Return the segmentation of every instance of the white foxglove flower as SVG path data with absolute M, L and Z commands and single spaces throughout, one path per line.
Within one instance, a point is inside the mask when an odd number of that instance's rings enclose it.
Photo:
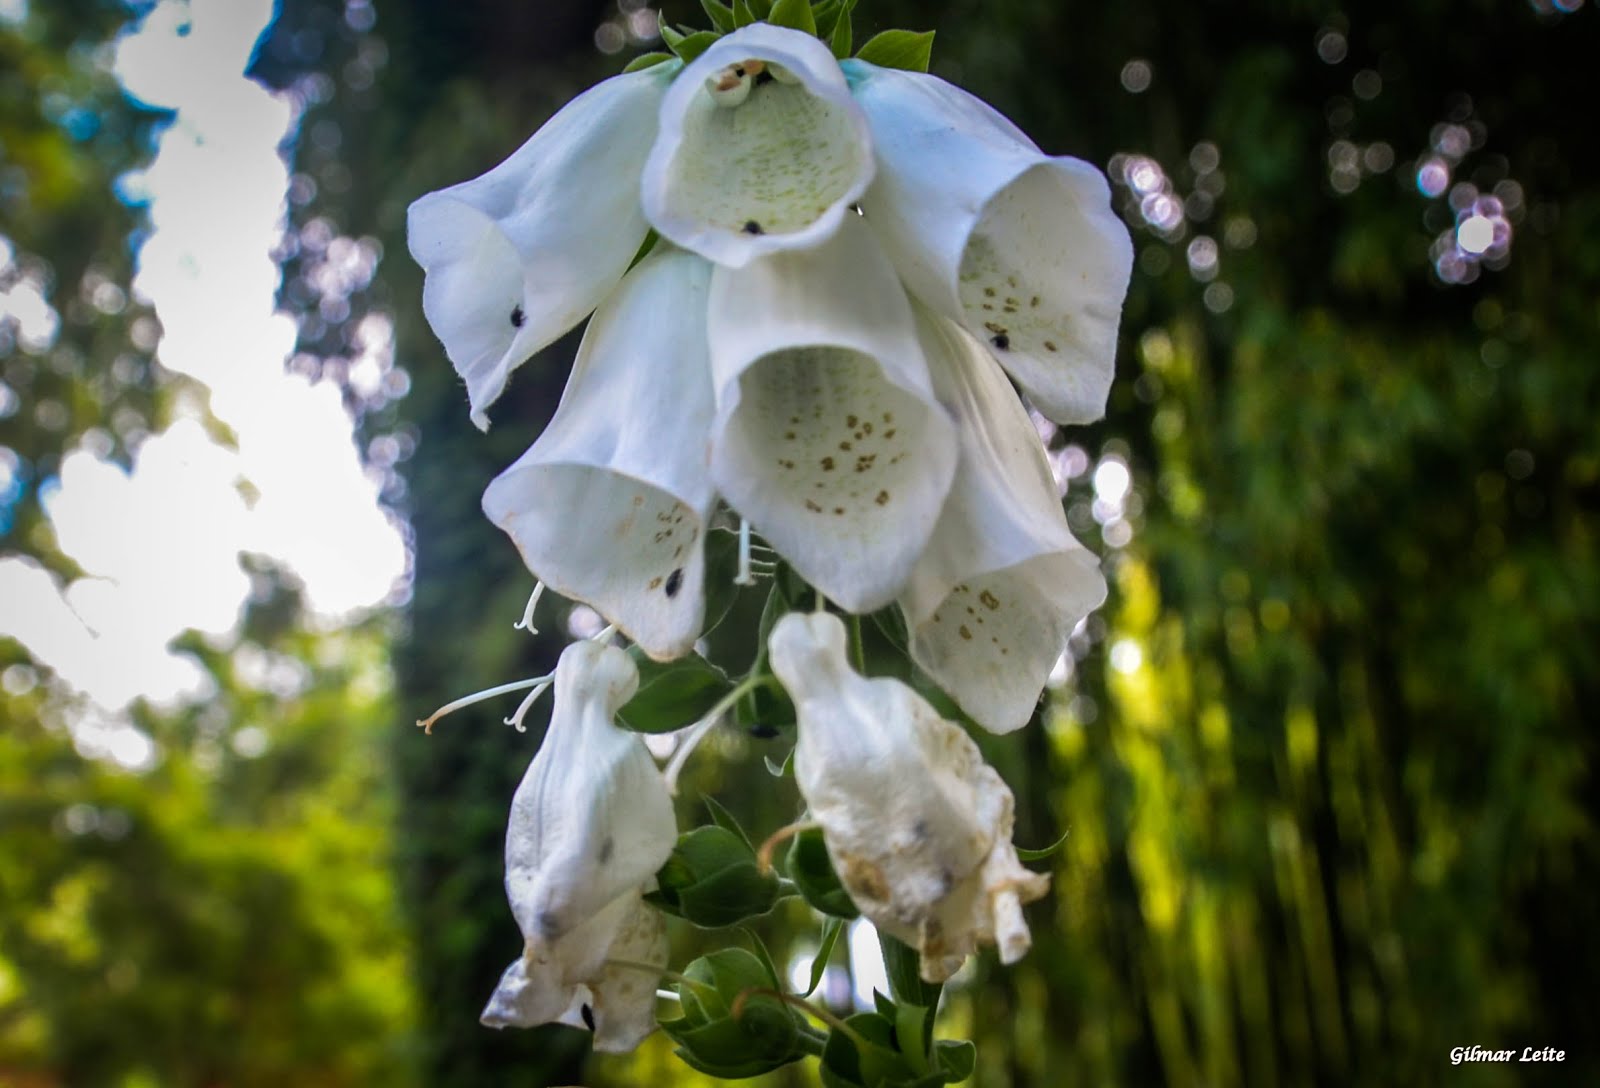
M 1111 209 L 1108 183 L 1095 167 L 1074 158 L 1046 156 L 1013 124 L 982 101 L 932 75 L 881 68 L 855 59 L 844 63 L 856 99 L 871 121 L 878 159 L 876 182 L 861 203 L 869 222 L 882 239 L 909 289 L 927 304 L 958 321 L 986 344 L 1044 414 L 1065 424 L 1101 418 L 1112 378 L 1118 321 L 1131 274 L 1132 246 L 1127 229 Z
M 483 1023 L 497 1027 L 562 1022 L 592 1026 L 599 1050 L 630 1050 L 654 1028 L 655 980 L 646 972 L 606 964 L 618 960 L 665 966 L 669 954 L 661 921 L 640 898 L 676 843 L 675 817 L 666 785 L 639 736 L 614 725 L 615 712 L 636 692 L 639 674 L 625 652 L 589 640 L 567 646 L 556 669 L 554 707 L 548 733 L 513 799 L 506 844 L 506 892 L 525 939 L 523 955 L 507 969 L 482 1015 Z
M 490 519 L 511 535 L 532 572 L 556 591 L 590 605 L 655 658 L 670 659 L 690 651 L 704 621 L 704 540 L 715 497 L 705 461 L 713 411 L 705 322 L 711 267 L 700 258 L 660 244 L 605 301 L 588 327 L 559 408 L 538 441 L 487 488 L 483 506 Z
M 872 140 L 865 116 L 852 99 L 840 66 L 826 45 L 801 31 L 756 22 L 720 38 L 682 71 L 661 102 L 659 131 L 643 171 L 642 198 L 645 215 L 662 236 L 720 264 L 739 267 L 764 254 L 815 245 L 830 236 L 867 189 L 874 171 Z
M 426 272 L 423 311 L 467 387 L 474 422 L 487 429 L 486 409 L 502 392 L 510 371 L 586 317 L 621 277 L 649 230 L 639 204 L 638 179 L 655 134 L 657 109 L 676 64 L 666 64 L 605 80 L 568 103 L 510 157 L 481 177 L 420 197 L 408 210 L 409 251 Z
M 1014 802 L 1010 791 L 964 731 L 944 719 L 919 695 L 895 678 L 864 679 L 848 664 L 846 631 L 840 619 L 828 613 L 791 613 L 778 622 L 769 638 L 770 663 L 797 706 L 799 722 L 794 764 L 798 785 L 822 833 L 842 885 L 863 914 L 879 928 L 920 951 L 923 978 L 943 982 L 982 944 L 997 943 L 1002 963 L 1014 963 L 1027 952 L 1032 940 L 1020 908 L 1048 892 L 1048 877 L 1022 868 L 1011 841 Z
M 810 250 L 777 253 L 738 270 L 718 266 L 712 276 L 708 323 L 716 414 L 712 432 L 712 474 L 720 492 L 808 582 L 850 611 L 870 611 L 887 603 L 900 591 L 937 520 L 955 469 L 954 427 L 932 389 L 907 298 L 890 264 L 860 219 L 852 214 L 831 239 Z
M 917 306 L 918 330 L 938 396 L 956 415 L 961 454 L 949 500 L 900 600 L 906 618 L 912 659 L 976 721 L 994 732 L 1009 732 L 1027 723 L 1051 670 L 1076 623 L 1105 600 L 1106 587 L 1095 557 L 1078 543 L 1070 531 L 1034 425 L 998 366 L 972 337 L 952 321 Z

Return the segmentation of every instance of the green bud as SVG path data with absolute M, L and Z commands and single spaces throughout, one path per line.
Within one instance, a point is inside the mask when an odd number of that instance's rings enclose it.
M 779 896 L 780 886 L 775 874 L 759 872 L 754 852 L 741 836 L 721 826 L 701 826 L 681 835 L 670 857 L 657 875 L 658 889 L 646 897 L 651 903 L 700 927 L 711 928 L 725 926 L 769 911 Z

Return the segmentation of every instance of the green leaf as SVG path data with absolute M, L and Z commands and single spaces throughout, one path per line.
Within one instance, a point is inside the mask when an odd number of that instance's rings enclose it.
M 1017 855 L 1020 860 L 1029 861 L 1043 860 L 1050 857 L 1059 851 L 1066 843 L 1070 833 L 1070 829 L 1062 833 L 1060 838 L 1050 845 L 1039 849 L 1032 849 L 1016 848 Z
M 974 1074 L 977 1051 L 975 1045 L 971 1041 L 941 1040 L 934 1044 L 934 1065 L 945 1073 L 945 1083 L 958 1083 L 968 1079 Z
M 812 14 L 816 27 L 816 33 L 818 37 L 826 40 L 833 30 L 841 5 L 839 0 L 820 0 L 812 6 Z
M 753 14 L 759 19 L 767 19 L 770 13 L 772 6 L 772 0 L 748 0 L 749 6 Z
M 694 60 L 720 38 L 720 34 L 713 31 L 700 31 L 682 38 L 676 44 L 671 46 L 672 50 L 687 63 Z
M 703 800 L 707 807 L 715 825 L 736 834 L 753 852 L 756 846 L 739 823 L 736 817 L 724 806 L 714 798 L 709 796 L 703 796 Z
M 812 35 L 816 34 L 816 23 L 809 0 L 776 0 L 766 18 L 770 24 L 799 30 Z
M 668 663 L 654 662 L 633 646 L 629 652 L 634 658 L 640 674 L 639 691 L 618 711 L 618 718 L 624 726 L 638 732 L 660 733 L 673 731 L 699 720 L 733 689 L 733 684 L 721 670 L 698 655 L 690 655 Z
M 742 27 L 751 24 L 756 21 L 756 17 L 751 8 L 748 0 L 733 0 L 733 10 L 736 27 Z
M 684 40 L 686 35 L 673 28 L 667 21 L 665 11 L 658 11 L 658 33 L 665 45 L 676 54 L 678 44 Z
M 821 831 L 817 829 L 811 829 L 795 835 L 786 857 L 787 874 L 805 900 L 812 906 L 823 913 L 848 920 L 859 916 L 859 911 L 844 889 L 832 866 Z
M 931 1071 L 927 1051 L 931 1038 L 931 1010 L 925 1007 L 909 1003 L 901 1003 L 896 1006 L 894 1018 L 896 1039 L 898 1048 L 916 1074 L 925 1075 Z
M 831 918 L 825 923 L 823 938 L 819 949 L 812 963 L 807 989 L 799 996 L 808 997 L 816 990 L 824 975 L 829 960 L 845 924 L 843 920 L 838 918 Z
M 643 54 L 632 59 L 623 70 L 624 74 L 643 70 L 673 59 L 673 54 L 666 52 L 655 51 Z M 647 241 L 653 242 L 655 236 L 653 230 L 647 237 Z M 633 263 L 635 264 L 649 250 L 643 250 Z
M 733 9 L 719 0 L 700 0 L 702 7 L 711 21 L 714 28 L 725 33 L 730 32 L 736 28 Z
M 852 14 L 856 0 L 846 0 L 840 10 L 830 35 L 831 50 L 836 59 L 842 60 L 848 58 L 853 44 L 853 21 Z
M 857 59 L 883 67 L 927 73 L 935 32 L 929 31 L 921 33 L 903 30 L 887 30 L 876 35 L 862 46 L 856 55 Z
M 780 977 L 775 964 L 765 944 L 757 933 L 748 927 L 741 927 L 741 930 L 750 941 L 754 950 L 752 954 L 760 963 L 766 974 L 768 985 L 775 989 L 781 989 Z
M 924 982 L 920 975 L 920 957 L 918 952 L 895 938 L 880 931 L 879 939 L 891 992 L 896 1002 L 909 1003 L 931 1009 L 936 1009 L 942 985 Z

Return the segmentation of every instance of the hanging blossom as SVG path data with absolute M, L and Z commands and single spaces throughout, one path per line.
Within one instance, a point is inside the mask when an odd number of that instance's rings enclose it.
M 898 603 L 905 614 L 914 658 L 980 723 L 1001 731 L 1025 722 L 1069 631 L 1105 593 L 1092 561 L 1067 532 L 1054 491 L 1039 487 L 1042 453 L 999 367 L 1052 419 L 1077 423 L 1103 414 L 1132 249 L 1100 172 L 1080 160 L 1049 156 L 988 105 L 932 75 L 843 60 L 804 31 L 756 22 L 719 38 L 687 65 L 674 61 L 611 78 L 577 98 L 489 174 L 418 199 L 409 214 L 410 248 L 427 273 L 423 308 L 463 378 L 479 426 L 512 369 L 594 311 L 559 410 L 542 437 L 487 490 L 485 512 L 513 537 L 531 571 L 565 595 L 588 603 L 658 660 L 689 653 L 704 623 L 704 546 L 719 497 L 727 501 L 805 580 L 850 612 Z M 649 256 L 624 273 L 652 229 L 660 236 Z
M 567 646 L 555 671 L 554 707 L 547 736 L 513 797 L 506 843 L 506 886 L 513 913 L 524 936 L 523 954 L 506 969 L 481 1018 L 489 1027 L 528 1026 L 556 1022 L 593 1029 L 598 1051 L 629 1051 L 654 1029 L 655 982 L 649 967 L 665 968 L 669 951 L 662 917 L 642 901 L 676 842 L 676 824 L 668 788 L 640 737 L 615 725 L 614 716 L 638 688 L 638 670 L 624 651 L 589 640 Z
M 1001 961 L 1010 965 L 1024 956 L 1032 943 L 1021 906 L 1047 894 L 1049 878 L 1023 868 L 1011 841 L 1014 802 L 1011 792 L 962 728 L 942 718 L 921 696 L 895 678 L 864 679 L 849 666 L 846 627 L 830 613 L 791 613 L 778 622 L 768 639 L 773 669 L 796 704 L 799 722 L 793 768 L 812 820 L 819 824 L 840 882 L 860 911 L 879 928 L 920 951 L 923 978 L 942 983 L 982 944 L 998 944 Z

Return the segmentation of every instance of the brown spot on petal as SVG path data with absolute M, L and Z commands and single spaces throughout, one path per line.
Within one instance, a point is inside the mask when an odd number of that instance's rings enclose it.
M 1000 603 L 997 597 L 990 591 L 986 589 L 980 593 L 979 599 L 982 604 L 991 610 L 997 609 Z

